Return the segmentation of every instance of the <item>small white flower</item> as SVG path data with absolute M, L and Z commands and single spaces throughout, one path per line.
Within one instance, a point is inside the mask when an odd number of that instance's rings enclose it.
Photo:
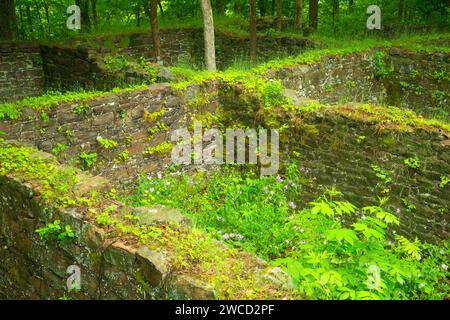
M 442 268 L 446 271 L 448 270 L 448 265 L 444 264 L 442 264 Z

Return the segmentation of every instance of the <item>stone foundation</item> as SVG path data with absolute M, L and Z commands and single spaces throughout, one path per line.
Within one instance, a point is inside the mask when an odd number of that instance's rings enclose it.
M 40 53 L 40 49 L 38 45 L 28 44 L 14 45 L 16 44 L 2 44 L 0 47 L 0 103 L 7 101 L 15 101 L 30 96 L 40 95 L 44 92 L 45 86 L 45 79 L 42 67 L 43 61 Z

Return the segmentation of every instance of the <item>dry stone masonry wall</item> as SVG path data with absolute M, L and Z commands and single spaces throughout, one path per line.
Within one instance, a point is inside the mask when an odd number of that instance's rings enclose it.
M 79 299 L 214 299 L 215 294 L 212 288 L 186 276 L 181 275 L 177 277 L 171 275 L 170 255 L 157 250 L 151 250 L 147 247 L 125 244 L 121 239 L 107 237 L 107 230 L 97 227 L 83 215 L 83 211 L 74 208 L 66 209 L 54 209 L 36 198 L 35 192 L 30 185 L 10 177 L 0 176 L 0 260 L 0 299 L 56 299 L 68 296 Z M 74 241 L 62 241 L 40 238 L 35 230 L 56 219 L 60 220 L 62 225 L 70 225 L 76 236 Z M 69 266 L 76 266 L 80 268 L 82 291 L 68 293 L 67 284 L 68 275 L 67 270 Z M 85 185 L 89 189 L 94 190 L 92 185 Z
M 52 112 L 47 113 L 49 119 L 43 119 L 38 112 L 28 109 L 23 113 L 22 120 L 18 122 L 5 122 L 0 125 L 0 129 L 8 132 L 8 138 L 30 144 L 42 150 L 53 153 L 57 153 L 62 161 L 66 161 L 74 165 L 85 167 L 81 154 L 96 154 L 96 161 L 90 169 L 93 174 L 100 174 L 110 179 L 119 186 L 123 186 L 133 182 L 141 172 L 153 172 L 162 171 L 170 162 L 170 153 L 171 131 L 189 126 L 193 111 L 186 107 L 186 101 L 194 97 L 199 88 L 194 86 L 189 89 L 182 95 L 167 84 L 154 84 L 145 90 L 115 94 L 85 102 L 61 105 Z M 107 149 L 98 142 L 97 137 L 115 141 L 118 145 L 112 148 Z M 213 111 L 215 104 L 211 103 L 209 111 Z
M 347 119 L 330 112 L 324 113 L 320 112 L 304 119 L 304 124 L 285 133 L 281 138 L 283 154 L 290 154 L 295 150 L 302 155 L 300 164 L 319 185 L 334 185 L 358 205 L 375 205 L 376 198 L 388 196 L 382 192 L 388 187 L 392 212 L 398 209 L 401 214 L 403 233 L 416 235 L 424 239 L 434 241 L 445 238 L 450 232 L 447 218 L 450 205 L 450 196 L 448 188 L 439 188 L 440 177 L 450 175 L 449 134 L 422 130 L 415 132 L 385 129 L 377 123 L 372 123 Z M 166 170 L 170 163 L 170 135 L 173 130 L 185 127 L 189 128 L 195 115 L 207 112 L 215 113 L 218 107 L 233 115 L 233 119 L 223 119 L 224 123 L 242 123 L 252 127 L 255 116 L 253 112 L 258 111 L 257 100 L 240 99 L 239 93 L 214 87 L 202 88 L 193 85 L 182 95 L 167 84 L 155 84 L 145 90 L 112 95 L 83 103 L 62 105 L 49 115 L 49 121 L 42 120 L 38 114 L 29 113 L 19 122 L 4 122 L 0 129 L 8 132 L 8 138 L 26 142 L 43 150 L 55 153 L 59 144 L 67 147 L 60 155 L 61 159 L 75 165 L 84 167 L 80 154 L 97 154 L 97 159 L 90 172 L 110 178 L 115 185 L 121 187 L 133 184 L 140 173 L 155 173 Z M 188 103 L 202 90 L 210 93 L 216 91 L 220 93 L 206 105 L 195 111 Z M 385 185 L 377 176 L 373 165 L 388 171 L 391 182 Z M 418 157 L 422 164 L 419 170 L 412 170 L 404 164 L 404 159 Z M 98 136 L 116 141 L 119 146 L 106 150 L 97 140 Z M 305 190 L 311 198 L 320 194 L 320 190 Z M 80 107 L 87 111 L 81 116 L 75 112 Z M 416 210 L 406 211 L 408 204 L 416 205 Z M 125 150 L 127 154 L 126 159 L 120 158 Z
M 450 212 L 450 188 L 439 187 L 440 177 L 450 174 L 450 137 L 439 133 L 418 130 L 414 132 L 404 132 L 396 130 L 382 130 L 375 124 L 352 120 L 342 116 L 318 112 L 305 121 L 317 131 L 310 133 L 300 130 L 284 145 L 286 152 L 296 151 L 301 154 L 300 166 L 304 174 L 313 181 L 313 185 L 335 186 L 344 193 L 346 199 L 359 206 L 378 205 L 378 199 L 389 197 L 388 206 L 391 212 L 396 213 L 400 221 L 400 232 L 409 236 L 416 236 L 421 239 L 433 242 L 447 238 L 450 234 L 450 224 L 448 219 Z M 417 171 L 403 164 L 406 158 L 419 158 L 422 164 Z M 388 176 L 384 180 L 377 176 L 377 167 L 386 172 Z M 311 201 L 318 193 L 316 189 L 310 197 Z M 408 205 L 414 205 L 415 209 L 408 210 Z
M 204 63 L 204 49 L 203 30 L 198 28 L 190 29 L 164 29 L 160 32 L 163 54 L 163 60 L 166 65 L 172 65 L 179 62 L 202 66 Z M 126 53 L 137 57 L 144 57 L 150 61 L 154 61 L 154 52 L 150 33 L 131 33 L 97 38 L 90 41 L 83 39 L 77 40 L 75 44 L 92 48 L 98 48 L 102 52 L 107 52 L 116 51 L 120 53 Z M 258 39 L 258 56 L 262 60 L 281 56 L 292 55 L 297 55 L 305 50 L 317 46 L 314 42 L 304 38 L 291 38 L 283 36 L 260 36 Z M 248 37 L 217 31 L 215 35 L 217 65 L 220 69 L 224 69 L 232 64 L 237 60 L 248 57 L 250 45 L 250 41 Z
M 343 115 L 332 107 L 315 111 L 301 115 L 289 129 L 280 134 L 280 154 L 282 161 L 286 165 L 293 159 L 299 158 L 294 154 L 300 154 L 299 165 L 301 174 L 305 176 L 304 197 L 300 202 L 303 206 L 324 192 L 317 186 L 334 186 L 345 195 L 346 199 L 359 206 L 378 205 L 378 199 L 388 198 L 389 209 L 400 217 L 401 227 L 400 231 L 404 234 L 433 242 L 447 238 L 450 234 L 450 225 L 448 219 L 450 204 L 450 189 L 439 187 L 441 176 L 450 176 L 450 132 L 416 129 L 400 130 L 389 124 L 361 119 L 353 120 L 351 116 L 353 106 L 349 105 Z M 228 125 L 237 121 L 249 127 L 254 127 L 254 120 L 257 116 L 258 108 L 254 108 L 254 102 L 244 98 L 237 92 L 227 91 L 220 96 L 221 105 L 232 118 Z M 421 162 L 420 168 L 416 171 L 404 164 L 405 159 L 417 157 Z M 379 169 L 386 173 L 385 180 L 378 177 Z M 282 124 L 291 123 L 292 118 L 281 118 Z M 408 210 L 408 205 L 414 205 L 415 209 Z
M 45 79 L 42 67 L 42 60 L 39 45 L 25 44 L 20 45 L 12 44 L 2 44 L 0 47 L 0 102 L 11 101 L 18 100 L 30 96 L 40 95 L 44 92 L 45 84 Z
M 434 115 L 448 117 L 450 100 L 450 80 L 446 77 L 439 77 L 439 73 L 444 74 L 450 70 L 449 54 L 435 53 L 431 54 L 423 53 L 414 53 L 393 47 L 383 57 L 382 66 L 374 66 L 374 54 L 382 52 L 378 50 L 372 50 L 363 53 L 324 57 L 318 62 L 307 65 L 301 65 L 268 72 L 271 77 L 281 79 L 286 88 L 295 90 L 298 96 L 314 99 L 327 103 L 367 102 L 377 105 L 384 104 L 411 109 L 417 113 L 429 116 Z M 376 68 L 383 67 L 388 74 L 382 77 L 376 77 Z

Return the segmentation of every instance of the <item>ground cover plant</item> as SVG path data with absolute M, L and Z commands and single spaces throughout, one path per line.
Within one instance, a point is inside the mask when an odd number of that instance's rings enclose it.
M 258 178 L 251 174 L 229 169 L 209 175 L 200 173 L 192 177 L 175 175 L 143 177 L 135 194 L 127 199 L 130 204 L 138 206 L 160 204 L 179 208 L 192 219 L 194 224 L 232 246 L 252 252 L 278 266 L 282 266 L 294 281 L 297 293 L 312 299 L 444 299 L 450 288 L 447 280 L 449 247 L 447 242 L 437 245 L 421 242 L 417 239 L 409 239 L 391 232 L 399 223 L 395 215 L 378 206 L 358 208 L 345 200 L 345 195 L 334 189 L 329 189 L 319 198 L 302 209 L 300 205 L 303 183 L 295 162 L 287 168 L 285 176 Z

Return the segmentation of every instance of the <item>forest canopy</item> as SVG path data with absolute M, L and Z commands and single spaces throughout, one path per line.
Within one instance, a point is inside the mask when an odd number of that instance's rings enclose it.
M 449 6 L 447 1 L 436 0 L 301 0 L 211 0 L 216 28 L 234 29 L 249 32 L 251 5 L 254 1 L 256 18 L 262 23 L 266 22 L 265 32 L 293 32 L 308 35 L 315 32 L 327 36 L 365 36 L 367 31 L 364 27 L 368 16 L 366 10 L 371 5 L 378 5 L 382 11 L 383 35 L 397 35 L 401 32 L 410 32 L 415 33 L 447 30 L 449 25 Z M 151 0 L 4 0 L 0 0 L 0 39 L 7 40 L 61 39 L 81 33 L 124 31 L 122 30 L 150 29 Z M 159 25 L 164 28 L 189 27 L 198 27 L 202 26 L 200 1 L 186 0 L 155 0 L 158 13 Z M 81 7 L 82 30 L 68 30 L 66 23 L 68 17 L 67 8 L 75 4 Z

